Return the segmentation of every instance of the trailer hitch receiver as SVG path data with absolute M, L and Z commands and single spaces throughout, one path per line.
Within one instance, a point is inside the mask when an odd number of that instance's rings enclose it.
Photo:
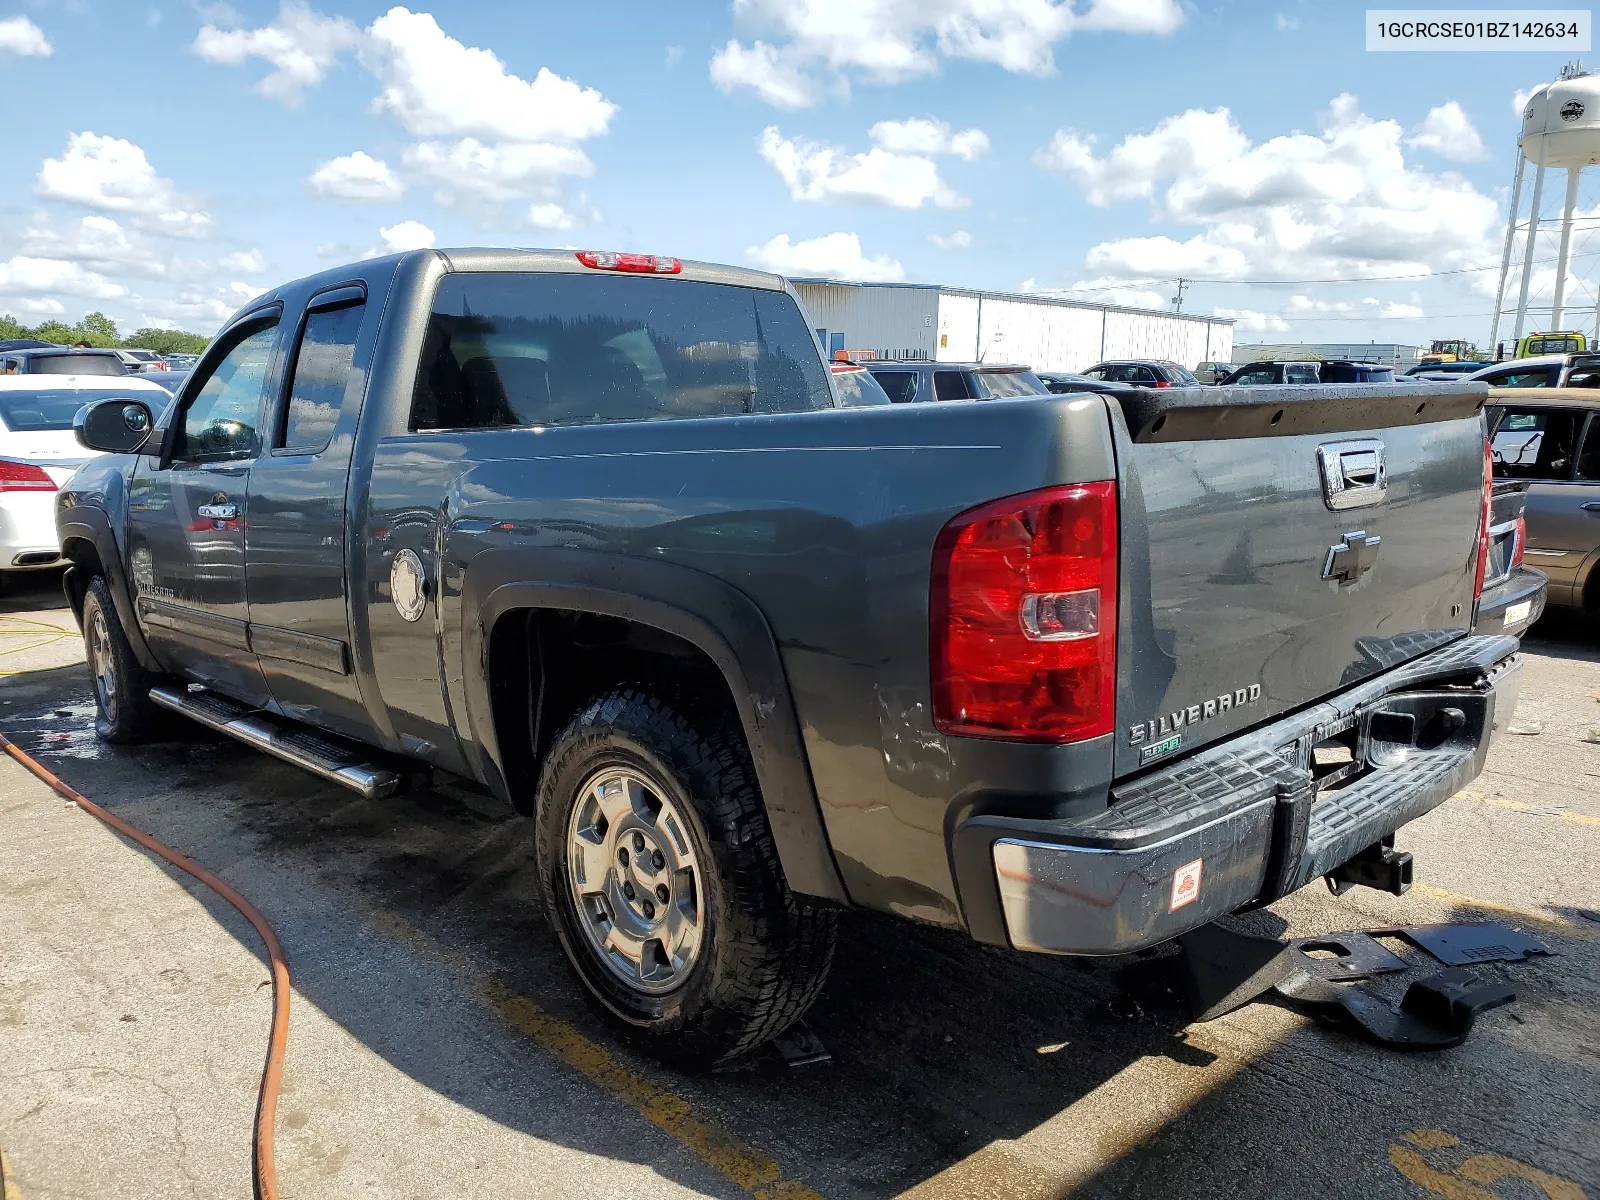
M 1325 876 L 1325 880 L 1332 893 L 1340 897 L 1358 884 L 1401 896 L 1410 889 L 1413 881 L 1413 862 L 1411 853 L 1394 851 L 1394 837 L 1392 834 L 1363 851 Z

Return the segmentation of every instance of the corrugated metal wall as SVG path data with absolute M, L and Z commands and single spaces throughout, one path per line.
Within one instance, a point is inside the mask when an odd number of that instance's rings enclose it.
M 943 361 L 1019 362 L 1040 370 L 1079 371 L 1104 358 L 1133 357 L 1169 359 L 1191 368 L 1203 361 L 1228 361 L 1232 347 L 1231 323 L 1157 312 L 1123 311 L 1100 306 L 1022 296 L 917 286 L 796 282 L 813 327 L 827 335 L 842 334 L 846 350 L 873 350 L 881 356 L 930 357 Z
M 900 287 L 881 287 L 811 283 L 795 283 L 814 329 L 844 334 L 846 350 L 873 350 L 881 357 L 934 357 L 939 294 L 936 288 Z
M 939 335 L 936 354 L 937 361 L 972 361 L 977 354 L 979 298 L 975 295 L 943 292 L 939 295 L 937 324 Z

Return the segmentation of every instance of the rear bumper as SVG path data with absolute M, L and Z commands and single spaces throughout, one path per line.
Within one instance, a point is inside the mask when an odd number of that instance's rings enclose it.
M 1492 736 L 1514 711 L 1522 671 L 1513 637 L 1470 636 L 1304 710 L 1113 788 L 1111 806 L 1089 817 L 1068 821 L 1040 821 L 994 816 L 976 816 L 954 829 L 951 845 L 969 928 L 975 937 L 1024 950 L 1068 954 L 1117 954 L 1153 946 L 1238 909 L 1268 903 L 1323 875 L 1446 800 L 1479 774 Z M 1312 776 L 1310 747 L 1334 737 L 1345 738 L 1363 772 L 1325 789 Z
M 1479 601 L 1473 631 L 1479 634 L 1503 633 L 1520 637 L 1542 614 L 1547 601 L 1548 581 L 1544 573 L 1525 567 L 1517 567 L 1502 582 L 1485 590 Z
M 57 493 L 53 491 L 7 492 L 0 496 L 0 571 L 35 568 L 59 565 L 59 549 L 54 520 L 54 511 Z

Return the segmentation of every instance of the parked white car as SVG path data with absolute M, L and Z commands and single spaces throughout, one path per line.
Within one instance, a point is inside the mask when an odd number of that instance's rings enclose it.
M 94 454 L 78 444 L 72 430 L 73 418 L 81 406 L 95 400 L 121 396 L 139 397 L 159 413 L 170 400 L 170 395 L 153 381 L 132 376 L 121 378 L 41 374 L 0 376 L 0 590 L 13 572 L 52 567 L 61 561 L 54 520 L 56 492 L 78 466 Z

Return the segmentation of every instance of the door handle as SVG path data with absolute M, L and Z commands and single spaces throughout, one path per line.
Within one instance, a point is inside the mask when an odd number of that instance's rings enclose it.
M 230 521 L 238 519 L 238 505 L 231 503 L 223 504 L 202 504 L 197 507 L 197 515 L 206 519 Z
M 1581 507 L 1584 511 L 1592 513 L 1600 513 L 1600 501 L 1584 503 Z

